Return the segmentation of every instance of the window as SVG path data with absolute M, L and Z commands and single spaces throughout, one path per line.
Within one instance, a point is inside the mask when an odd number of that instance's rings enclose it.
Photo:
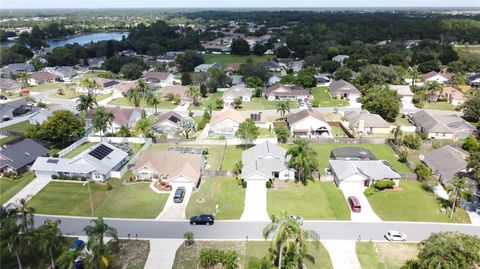
M 287 171 L 286 174 L 285 172 L 283 176 L 286 178 L 290 177 L 289 176 L 289 173 Z

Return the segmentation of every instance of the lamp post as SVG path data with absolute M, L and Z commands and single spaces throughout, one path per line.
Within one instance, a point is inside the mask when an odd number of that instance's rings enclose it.
M 88 181 L 83 184 L 84 186 L 87 185 L 88 189 L 90 204 L 92 216 L 94 212 L 93 203 L 91 192 L 89 181 Z

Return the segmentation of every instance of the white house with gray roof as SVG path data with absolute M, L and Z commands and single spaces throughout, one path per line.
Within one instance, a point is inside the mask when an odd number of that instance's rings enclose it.
M 441 148 L 431 151 L 419 156 L 420 160 L 422 160 L 427 166 L 431 168 L 433 174 L 441 181 L 443 185 L 449 185 L 452 181 L 454 177 L 463 173 L 467 173 L 467 156 L 461 151 L 456 149 L 449 145 L 446 145 Z
M 475 131 L 475 127 L 470 124 L 457 115 L 433 115 L 428 112 L 423 110 L 417 112 L 412 115 L 412 120 L 416 127 L 416 131 L 419 133 L 424 134 L 429 138 L 434 139 L 459 139 L 468 137 L 471 133 Z
M 352 110 L 353 111 L 347 111 L 344 113 L 344 117 L 347 122 L 349 127 L 353 132 L 365 135 L 374 134 L 389 134 L 391 131 L 391 125 L 387 122 L 378 114 L 373 114 L 368 111 L 364 110 L 360 111 L 360 112 Z
M 346 183 L 365 183 L 366 180 L 370 184 L 372 184 L 376 181 L 385 180 L 394 180 L 397 186 L 401 177 L 386 161 L 378 160 L 329 160 L 329 168 L 334 177 L 334 181 L 338 187 Z
M 244 102 L 250 102 L 252 97 L 253 92 L 254 88 L 248 88 L 242 85 L 235 85 L 225 90 L 223 93 L 224 108 L 233 108 L 234 106 L 234 101 L 238 98 L 239 98 Z
M 295 170 L 287 166 L 286 149 L 270 142 L 266 141 L 251 148 L 243 152 L 242 157 L 243 166 L 241 174 L 242 179 L 247 180 L 267 180 L 276 178 L 282 180 L 294 179 L 295 175 Z

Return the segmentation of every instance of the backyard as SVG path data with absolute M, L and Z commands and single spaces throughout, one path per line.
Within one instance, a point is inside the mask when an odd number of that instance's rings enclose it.
M 335 220 L 350 220 L 350 211 L 341 191 L 331 182 L 309 181 L 307 187 L 300 183 L 290 182 L 278 182 L 279 186 L 278 189 L 269 189 L 267 193 L 267 207 L 269 215 L 282 213 L 280 212 L 285 211 L 289 214 L 301 216 L 306 219 Z
M 373 195 L 367 197 L 373 209 L 380 218 L 385 221 L 412 221 L 435 222 L 449 222 L 470 223 L 470 220 L 465 210 L 458 208 L 452 221 L 446 213 L 440 212 L 441 204 L 437 197 L 433 194 L 424 190 L 420 182 L 412 180 L 400 180 L 400 189 L 387 190 L 374 193 Z
M 239 219 L 243 211 L 244 205 L 245 189 L 240 185 L 237 182 L 234 178 L 222 177 L 208 177 L 202 184 L 197 192 L 194 192 L 191 197 L 186 210 L 186 214 L 187 218 L 196 215 L 204 213 L 209 213 L 214 214 L 216 219 Z M 216 205 L 218 205 L 218 212 L 216 212 Z
M 455 110 L 455 106 L 447 102 L 425 102 L 423 106 L 423 109 L 440 110 L 454 111 Z
M 255 62 L 264 62 L 274 57 L 272 56 L 267 55 L 259 56 L 255 55 L 247 56 L 232 55 L 218 54 L 206 54 L 204 55 L 203 55 L 205 63 L 209 64 L 213 63 L 217 63 L 222 65 L 222 68 L 226 68 L 226 65 L 229 64 L 234 63 L 238 63 L 242 64 L 244 63 L 250 58 Z
M 349 102 L 346 100 L 337 99 L 333 99 L 330 94 L 329 91 L 328 87 L 317 87 L 311 89 L 311 92 L 314 98 L 313 100 L 318 100 L 319 102 L 319 107 L 341 107 L 348 106 Z
M 64 158 L 72 158 L 74 157 L 85 150 L 99 143 L 95 142 L 86 142 L 77 147 L 63 156 L 61 157 Z
M 4 204 L 5 203 L 14 196 L 34 179 L 35 176 L 33 172 L 28 172 L 23 174 L 20 178 L 16 180 L 12 180 L 7 178 L 0 178 L 0 204 Z
M 409 243 L 390 243 L 356 242 L 356 250 L 358 258 L 362 268 L 377 269 L 400 269 L 404 265 L 407 260 L 415 259 L 419 251 L 417 244 Z

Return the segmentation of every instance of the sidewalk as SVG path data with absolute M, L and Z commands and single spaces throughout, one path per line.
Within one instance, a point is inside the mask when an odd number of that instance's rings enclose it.
M 168 269 L 172 268 L 177 250 L 181 245 L 185 241 L 182 239 L 150 239 L 150 251 L 145 264 L 144 269 Z
M 334 269 L 362 269 L 357 256 L 356 251 L 356 241 L 338 240 L 320 240 L 328 252 Z
M 45 187 L 51 181 L 49 178 L 43 177 L 37 177 L 34 179 L 20 191 L 8 201 L 3 205 L 5 206 L 11 203 L 17 203 L 22 199 L 26 199 L 27 201 L 30 199 Z

